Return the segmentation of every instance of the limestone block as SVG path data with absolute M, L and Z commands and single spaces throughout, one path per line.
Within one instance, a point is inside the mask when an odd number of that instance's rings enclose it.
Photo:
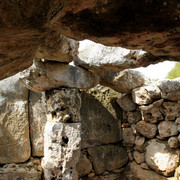
M 159 88 L 156 86 L 152 84 L 148 86 L 145 86 L 133 89 L 132 94 L 132 98 L 134 103 L 141 105 L 149 104 L 150 103 L 155 99 L 159 99 L 161 97 L 161 93 Z
M 148 138 L 152 138 L 156 135 L 157 131 L 157 126 L 154 124 L 149 123 L 145 121 L 140 121 L 136 124 L 135 128 L 137 132 L 144 136 Z
M 165 109 L 164 111 L 165 115 L 165 120 L 174 120 L 180 116 L 180 101 L 176 102 L 165 102 L 164 101 L 163 106 Z
M 91 161 L 87 158 L 86 154 L 81 152 L 80 158 L 78 163 L 77 164 L 76 168 L 78 173 L 78 176 L 81 177 L 86 175 L 90 173 L 92 169 L 92 165 Z
M 105 170 L 110 171 L 114 169 L 116 169 L 120 168 L 127 163 L 128 159 L 128 156 L 126 150 L 120 146 L 116 145 L 106 145 L 102 146 L 97 146 L 90 148 L 88 148 L 88 152 L 90 156 L 90 158 L 93 164 L 94 169 L 96 174 L 102 174 Z
M 144 153 L 141 153 L 137 151 L 134 151 L 133 153 L 133 157 L 137 164 L 140 164 L 144 162 Z
M 179 146 L 179 142 L 177 137 L 171 137 L 168 139 L 168 143 L 171 148 L 177 148 Z
M 134 136 L 133 132 L 131 128 L 123 128 L 122 131 L 123 146 L 124 146 L 128 148 L 130 148 L 134 146 L 135 142 L 135 134 Z
M 140 110 L 142 115 L 142 119 L 146 121 L 149 121 L 151 123 L 157 123 L 159 121 L 164 119 L 163 111 L 163 107 L 161 106 L 163 102 L 163 99 L 159 100 L 154 102 L 154 103 L 147 106 L 140 106 Z
M 158 127 L 159 135 L 162 137 L 168 137 L 173 136 L 178 134 L 178 128 L 176 124 L 174 122 L 170 121 L 163 121 L 159 123 Z
M 96 86 L 99 82 L 99 78 L 91 72 L 80 67 L 62 63 L 56 62 L 48 62 L 34 61 L 34 63 L 27 71 L 31 72 L 27 75 L 26 73 L 21 79 L 21 80 L 25 85 L 28 88 L 33 91 L 37 92 L 41 92 L 46 90 L 50 90 L 54 88 L 65 87 L 76 88 L 83 89 L 87 89 Z
M 38 159 L 33 159 L 29 161 L 29 162 L 17 164 L 9 164 L 5 165 L 2 167 L 0 167 L 0 180 L 21 180 L 19 179 L 28 180 L 41 180 L 42 174 L 42 169 L 40 165 L 40 160 Z
M 156 171 L 157 172 L 162 174 L 166 176 L 170 176 L 173 175 L 174 172 L 179 163 L 179 152 L 178 150 L 174 150 L 170 148 L 167 142 L 158 140 L 157 139 L 153 139 L 153 140 L 148 141 L 148 144 L 145 150 L 145 160 L 149 167 Z
M 139 151 L 142 152 L 144 151 L 145 137 L 139 136 L 137 134 L 135 141 L 135 145 L 134 149 Z
M 44 93 L 39 93 L 31 91 L 30 90 L 29 99 L 29 113 L 30 131 L 31 143 L 32 151 L 32 155 L 36 157 L 39 156 L 44 156 L 44 129 L 47 119 L 46 114 L 45 95 Z
M 135 124 L 141 120 L 142 120 L 141 113 L 138 111 L 134 111 L 136 112 L 127 112 L 127 120 L 129 124 Z
M 124 111 L 134 111 L 136 109 L 136 105 L 132 100 L 131 94 L 126 94 L 120 98 L 117 99 L 117 102 Z
M 171 100 L 172 101 L 176 101 L 180 100 L 180 81 L 176 80 L 171 80 L 165 79 L 167 80 L 163 80 L 158 83 L 158 87 L 160 88 L 161 92 L 161 97 L 165 99 Z
M 13 163 L 20 162 L 24 162 L 29 159 L 31 151 L 30 145 L 29 134 L 28 111 L 28 89 L 25 88 L 19 81 L 19 75 L 17 75 L 0 81 L 0 164 Z

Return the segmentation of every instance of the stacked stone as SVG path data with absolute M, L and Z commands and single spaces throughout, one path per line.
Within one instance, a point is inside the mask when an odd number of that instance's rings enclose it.
M 179 164 L 179 159 L 180 131 L 180 95 L 179 97 L 180 89 L 180 82 L 175 80 L 164 80 L 155 84 L 146 85 L 133 89 L 131 93 L 123 94 L 117 101 L 120 106 L 123 110 L 123 120 L 122 129 L 123 145 L 127 150 L 129 157 L 129 161 L 134 161 L 139 164 L 141 168 L 146 169 L 151 169 L 162 175 L 167 176 L 172 176 L 175 170 Z

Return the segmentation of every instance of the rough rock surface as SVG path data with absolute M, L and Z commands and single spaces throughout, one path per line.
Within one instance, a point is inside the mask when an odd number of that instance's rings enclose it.
M 166 176 L 171 176 L 174 172 L 179 163 L 179 152 L 175 150 L 170 149 L 169 145 L 166 142 L 155 139 L 148 141 L 148 144 L 145 150 L 145 160 L 149 167 L 158 172 Z
M 149 123 L 145 121 L 140 121 L 136 124 L 135 128 L 137 132 L 144 136 L 148 138 L 152 138 L 156 135 L 157 131 L 157 126 L 154 124 Z
M 141 113 L 138 111 L 134 111 L 136 112 L 127 112 L 127 119 L 128 123 L 133 124 L 137 123 L 138 121 L 142 120 Z
M 28 89 L 25 88 L 19 81 L 19 75 L 18 75 L 5 79 L 0 82 L 0 164 L 12 163 L 19 162 L 24 162 L 29 159 L 31 151 L 30 145 L 29 134 L 28 110 Z
M 27 180 L 41 180 L 42 176 L 42 169 L 40 165 L 40 160 L 38 159 L 33 159 L 29 161 L 29 162 L 17 164 L 9 164 L 5 165 L 2 167 L 0 167 L 0 180 L 18 180 L 22 179 Z
M 142 152 L 144 151 L 145 137 L 137 136 L 136 137 L 135 141 L 135 145 L 134 149 L 139 151 Z
M 121 114 L 121 110 L 119 106 L 116 101 L 119 95 L 120 94 L 116 92 L 109 88 L 106 88 L 101 86 L 97 86 L 86 92 L 81 92 L 82 103 L 81 110 L 82 133 L 82 143 L 81 145 L 82 149 L 92 146 L 103 144 L 115 143 L 120 141 L 121 139 L 121 130 L 120 126 Z
M 34 157 L 40 156 L 44 156 L 44 128 L 47 121 L 46 112 L 45 98 L 45 94 L 43 93 L 36 93 L 32 91 L 30 91 L 29 94 L 29 114 L 30 132 L 31 142 L 32 152 L 32 156 L 36 156 Z
M 102 174 L 105 170 L 110 171 L 114 169 L 116 169 L 120 168 L 127 163 L 128 159 L 127 153 L 124 148 L 120 147 L 122 146 L 112 145 L 106 145 L 104 146 L 99 146 L 93 147 L 88 149 L 88 152 L 92 161 L 94 169 L 96 174 Z
M 135 143 L 135 134 L 134 136 L 133 132 L 131 128 L 123 128 L 122 131 L 123 147 L 124 146 L 128 148 L 133 147 Z
M 130 69 L 129 69 L 116 73 L 105 71 L 103 71 L 99 72 L 100 80 L 100 84 L 107 86 L 117 91 L 117 92 L 126 93 L 131 93 L 131 91 L 135 88 L 142 86 L 147 81 L 148 81 L 146 77 L 141 73 L 137 71 Z
M 160 88 L 161 92 L 161 94 L 162 98 L 167 99 L 173 101 L 175 101 L 180 100 L 180 81 L 176 80 L 170 80 L 166 79 L 168 80 L 163 80 L 158 83 L 158 87 Z
M 159 121 L 164 119 L 163 108 L 161 106 L 163 102 L 163 99 L 162 99 L 160 100 L 159 100 L 155 102 L 154 103 L 147 106 L 140 106 L 140 110 L 142 115 L 142 119 L 146 121 L 149 121 L 151 123 L 157 123 Z
M 178 128 L 176 124 L 174 122 L 170 121 L 163 121 L 159 123 L 158 127 L 159 135 L 162 137 L 168 137 L 173 136 L 178 134 Z
M 132 100 L 132 98 L 130 94 L 126 94 L 124 95 L 118 99 L 117 98 L 117 102 L 124 111 L 132 111 L 136 109 L 136 105 Z
M 149 86 L 145 86 L 138 88 L 133 89 L 132 94 L 133 101 L 137 104 L 142 105 L 151 103 L 154 99 L 159 99 L 161 97 L 160 90 L 157 86 L 153 85 L 147 85 Z
M 168 139 L 168 143 L 171 148 L 177 148 L 179 146 L 179 142 L 177 137 L 171 137 Z
M 133 156 L 137 164 L 140 164 L 144 162 L 144 153 L 141 153 L 137 151 L 134 151 L 133 154 Z
M 93 87 L 97 85 L 99 81 L 99 78 L 91 72 L 77 66 L 72 66 L 72 65 L 55 62 L 48 62 L 34 61 L 34 62 L 33 66 L 27 71 L 30 71 L 29 75 L 25 74 L 25 75 L 21 80 L 29 89 L 36 92 L 40 92 L 51 89 L 61 87 L 67 87 L 74 88 L 85 89 Z

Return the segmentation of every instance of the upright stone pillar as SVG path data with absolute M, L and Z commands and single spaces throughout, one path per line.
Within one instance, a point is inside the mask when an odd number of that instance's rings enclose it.
M 76 164 L 78 163 L 80 155 L 81 133 L 80 113 L 81 101 L 80 94 L 77 89 L 73 89 L 61 88 L 63 89 L 49 91 L 46 93 L 47 103 L 47 122 L 45 127 L 44 138 L 44 176 L 46 180 L 77 180 L 78 178 L 76 168 Z

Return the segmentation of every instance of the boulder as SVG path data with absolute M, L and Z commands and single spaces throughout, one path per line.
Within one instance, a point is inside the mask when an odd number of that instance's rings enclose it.
M 28 89 L 23 86 L 19 81 L 19 74 L 18 74 L 14 76 L 0 81 L 0 164 L 24 162 L 29 159 L 31 152 L 30 141 L 29 136 L 29 132 L 28 109 Z
M 179 163 L 179 152 L 178 150 L 174 150 L 170 148 L 167 142 L 158 140 L 157 139 L 153 139 L 149 141 L 148 140 L 147 146 L 145 150 L 145 160 L 149 167 L 157 172 L 166 176 L 170 176 L 173 175 L 174 172 Z
M 137 164 L 140 164 L 144 162 L 144 153 L 141 153 L 137 151 L 133 151 L 133 157 Z
M 159 135 L 162 137 L 167 137 L 174 136 L 178 134 L 178 127 L 174 122 L 170 121 L 163 121 L 159 123 L 158 128 Z
M 90 173 L 92 169 L 92 164 L 91 162 L 87 157 L 85 153 L 81 153 L 79 161 L 76 166 L 77 172 L 78 172 L 78 176 L 81 177 L 86 175 Z
M 0 167 L 0 180 L 16 180 L 20 179 L 31 180 L 41 180 L 42 176 L 42 169 L 40 164 L 40 160 L 38 159 L 31 159 L 29 162 L 17 164 L 9 164 L 5 165 L 2 167 Z
M 160 100 L 154 102 L 154 103 L 147 106 L 140 106 L 140 110 L 142 115 L 142 119 L 151 123 L 157 123 L 157 122 L 162 120 L 164 119 L 163 108 L 162 106 L 161 106 L 164 100 L 162 99 Z
M 44 156 L 44 128 L 47 121 L 46 112 L 46 106 L 45 97 L 45 93 L 39 93 L 31 91 L 29 93 L 29 114 L 30 132 L 31 142 L 32 152 L 32 156 L 36 156 L 34 157 L 40 156 Z
M 176 80 L 172 80 L 166 79 L 167 80 L 163 80 L 158 83 L 158 87 L 160 88 L 161 92 L 161 97 L 165 99 L 171 100 L 172 101 L 176 101 L 180 100 L 180 81 Z
M 124 146 L 128 148 L 132 148 L 134 146 L 135 142 L 135 134 L 134 136 L 133 132 L 131 128 L 123 128 L 122 131 L 123 146 Z
M 21 79 L 21 80 L 25 85 L 28 88 L 33 91 L 37 92 L 41 92 L 47 90 L 54 89 L 52 88 L 66 87 L 83 89 L 87 89 L 93 87 L 97 85 L 99 81 L 99 78 L 91 72 L 80 67 L 67 64 L 65 64 L 57 62 L 48 62 L 34 61 L 33 67 L 32 65 L 28 71 L 29 71 L 29 75 L 25 74 Z
M 152 138 L 155 137 L 155 136 L 157 132 L 157 126 L 154 124 L 149 123 L 145 121 L 140 121 L 136 124 L 135 128 L 137 132 L 138 133 L 148 138 Z
M 112 169 L 116 169 L 120 168 L 127 163 L 128 159 L 127 153 L 125 149 L 120 146 L 116 145 L 106 145 L 104 146 L 100 145 L 102 146 L 97 146 L 90 148 L 88 148 L 88 152 L 90 156 L 90 158 L 93 164 L 94 169 L 96 174 L 102 174 L 105 170 L 110 171 L 114 170 Z
M 168 139 L 168 143 L 171 148 L 177 148 L 179 146 L 179 142 L 177 137 L 171 137 Z
M 122 95 L 119 99 L 118 97 L 117 102 L 124 111 L 134 111 L 136 108 L 136 104 L 132 101 L 132 97 L 131 94 L 124 94 L 126 95 Z
M 118 92 L 123 93 L 131 93 L 131 91 L 135 88 L 139 87 L 147 83 L 146 81 L 148 81 L 146 77 L 141 73 L 137 71 L 131 69 L 127 69 L 120 72 L 115 73 L 106 71 L 102 71 L 97 74 L 100 76 L 100 84 L 106 86 L 107 86 L 113 89 Z
M 132 94 L 132 98 L 134 103 L 141 105 L 149 104 L 155 99 L 160 99 L 161 95 L 160 89 L 156 86 L 152 84 L 150 84 L 150 85 L 137 88 L 133 89 Z

